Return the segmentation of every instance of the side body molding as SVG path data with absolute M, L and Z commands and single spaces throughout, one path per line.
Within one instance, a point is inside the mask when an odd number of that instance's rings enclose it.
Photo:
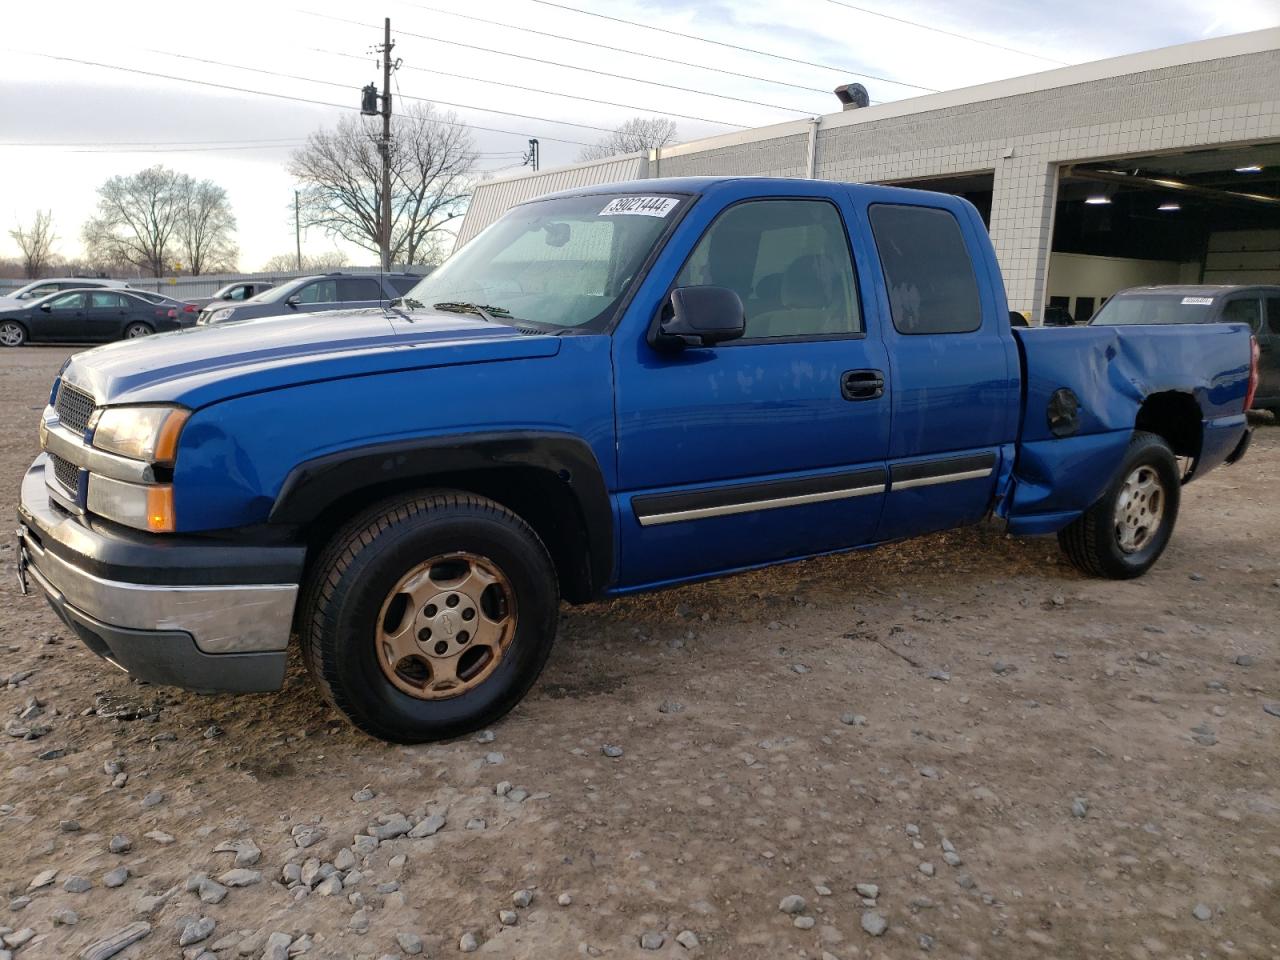
M 304 526 L 341 501 L 364 490 L 401 488 L 414 483 L 449 485 L 450 478 L 462 475 L 498 480 L 500 472 L 520 469 L 536 471 L 564 488 L 577 508 L 586 544 L 578 598 L 566 591 L 566 598 L 580 601 L 597 596 L 613 581 L 615 560 L 613 513 L 606 484 L 599 463 L 587 442 L 575 436 L 552 432 L 520 431 L 427 437 L 352 448 L 306 461 L 293 468 L 285 479 L 268 518 L 273 524 Z

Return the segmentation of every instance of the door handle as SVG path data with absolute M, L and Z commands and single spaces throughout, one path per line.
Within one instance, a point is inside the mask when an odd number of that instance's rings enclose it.
M 885 381 L 883 371 L 874 369 L 846 371 L 841 378 L 841 393 L 843 398 L 852 401 L 876 399 L 884 395 Z

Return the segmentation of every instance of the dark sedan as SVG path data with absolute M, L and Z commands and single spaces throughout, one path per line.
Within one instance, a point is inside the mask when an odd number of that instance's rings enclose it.
M 0 346 L 16 347 L 28 342 L 103 342 L 138 337 L 181 328 L 175 309 L 166 303 L 156 304 L 123 290 L 82 289 L 58 292 L 14 309 L 0 310 Z

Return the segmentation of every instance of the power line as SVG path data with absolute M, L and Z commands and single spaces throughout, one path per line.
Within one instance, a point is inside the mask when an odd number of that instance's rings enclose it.
M 804 60 L 780 54 L 682 32 L 570 6 L 547 0 L 530 0 L 539 4 L 648 30 L 686 38 L 717 46 L 806 66 L 816 67 L 841 73 L 929 92 L 939 92 L 937 89 L 855 70 L 845 67 Z
M 227 68 L 287 79 L 318 84 L 346 89 L 352 89 L 350 84 L 270 70 L 166 51 L 154 50 L 150 52 L 166 56 Z M 400 94 L 404 99 L 450 106 L 555 124 L 582 128 L 598 132 L 611 133 L 612 128 L 559 120 L 447 101 L 435 98 L 429 98 Z
M 938 27 L 910 20 L 873 10 L 838 0 L 827 0 L 829 3 L 866 14 L 906 25 L 1025 56 L 1050 62 L 1069 67 L 1068 62 L 1018 49 L 975 37 L 951 31 Z
M 351 105 L 291 95 L 282 94 L 210 81 L 178 76 L 89 60 L 33 51 L 28 51 L 32 55 L 54 60 L 133 74 L 209 87 L 241 93 L 346 110 L 360 110 Z M 440 120 L 442 124 L 527 138 L 531 134 L 455 121 Z M 542 139 L 579 146 L 589 146 L 590 144 L 559 137 L 540 135 Z
M 632 110 L 637 110 L 725 126 L 737 129 L 746 129 L 744 125 L 730 123 L 701 116 L 691 115 L 650 107 L 605 100 L 531 87 L 522 84 L 520 89 L 525 92 L 537 93 L 580 101 Z M 494 80 L 404 64 L 401 68 L 441 76 L 510 88 L 510 82 Z M 315 52 L 360 60 L 365 59 L 357 55 L 319 49 Z
M 48 141 L 0 142 L 1 147 L 55 147 L 59 146 L 82 147 L 107 146 L 144 146 L 222 144 L 263 144 L 297 142 L 306 136 L 300 135 L 295 137 L 283 138 L 250 138 L 203 140 L 166 140 L 162 139 L 123 141 Z
M 746 74 L 717 67 L 614 46 L 598 42 L 493 20 L 419 4 L 406 4 L 418 9 L 471 21 L 579 44 L 686 67 L 708 71 L 751 81 L 787 87 L 814 93 L 831 94 L 829 89 L 810 86 Z
M 586 67 L 465 43 L 461 41 L 444 39 L 400 29 L 400 34 L 437 43 L 510 57 L 516 59 L 644 84 L 677 91 L 747 104 L 757 107 L 761 106 L 811 117 L 814 111 L 768 103 L 753 99 L 738 97 L 646 79 L 629 75 L 618 74 Z M 372 28 L 370 24 L 322 13 L 302 10 L 305 15 L 332 20 L 350 25 Z

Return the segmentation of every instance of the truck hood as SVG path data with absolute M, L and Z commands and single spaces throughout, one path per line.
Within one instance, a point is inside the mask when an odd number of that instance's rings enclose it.
M 62 379 L 91 394 L 98 404 L 174 402 L 195 408 L 233 396 L 323 380 L 425 367 L 555 356 L 560 346 L 555 336 L 522 333 L 512 327 L 461 314 L 417 311 L 401 316 L 374 309 L 312 313 L 193 328 L 108 345 L 74 355 L 62 372 Z

